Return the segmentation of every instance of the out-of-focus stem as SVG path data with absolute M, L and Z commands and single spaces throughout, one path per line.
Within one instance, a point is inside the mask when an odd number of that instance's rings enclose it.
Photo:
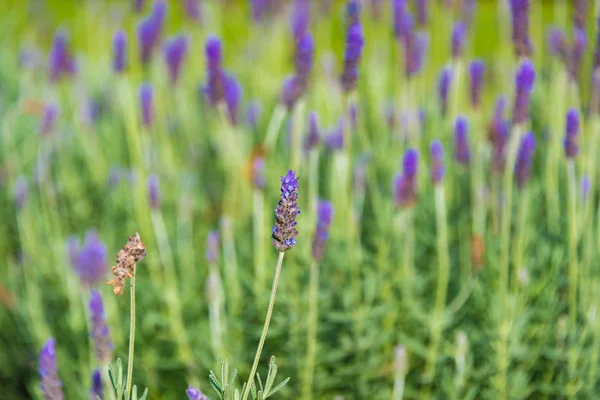
M 255 188 L 254 190 L 253 203 L 254 207 L 253 218 L 254 248 L 254 264 L 255 272 L 254 283 L 255 295 L 257 299 L 257 304 L 260 304 L 259 298 L 261 297 L 264 292 L 265 280 L 266 279 L 265 272 L 265 239 L 264 200 L 264 194 L 261 189 Z
M 451 100 L 449 106 L 449 117 L 450 115 L 449 121 L 455 121 L 456 118 L 460 109 L 462 84 L 463 64 L 461 59 L 459 58 L 453 60 L 452 66 L 454 74 L 452 79 L 451 90 Z
M 209 268 L 209 275 L 207 288 L 209 308 L 209 321 L 211 329 L 211 343 L 214 356 L 218 356 L 227 357 L 223 353 L 223 349 L 222 345 L 223 341 L 222 316 L 222 309 L 223 303 L 221 281 L 217 265 L 214 263 L 210 263 Z
M 291 160 L 292 170 L 299 171 L 302 158 L 303 148 L 303 144 L 302 140 L 303 134 L 303 126 L 305 110 L 305 99 L 300 99 L 295 106 L 292 113 L 291 142 L 291 147 L 290 151 L 291 155 Z
M 527 215 L 529 200 L 529 189 L 525 186 L 521 191 L 520 202 L 519 200 L 517 215 L 516 237 L 514 240 L 514 250 L 512 254 L 514 271 L 513 280 L 514 287 L 517 288 L 518 274 L 519 269 L 522 267 L 525 244 L 525 235 Z
M 264 145 L 268 151 L 272 151 L 276 144 L 281 127 L 284 121 L 287 114 L 287 110 L 285 106 L 278 103 L 272 115 L 268 125 L 267 132 L 265 138 Z
M 233 315 L 237 315 L 240 309 L 240 297 L 241 293 L 240 284 L 238 276 L 238 268 L 237 257 L 231 219 L 229 215 L 223 214 L 220 225 L 221 231 L 224 258 L 225 262 L 226 282 L 228 296 L 227 297 L 231 299 L 231 308 Z
M 310 272 L 308 316 L 307 337 L 307 348 L 305 365 L 303 371 L 302 398 L 307 399 L 312 399 L 312 393 L 314 372 L 316 360 L 317 342 L 318 312 L 319 280 L 319 265 L 317 261 L 313 260 L 311 264 Z
M 568 310 L 569 332 L 568 373 L 567 396 L 570 398 L 575 395 L 576 387 L 576 379 L 575 375 L 576 371 L 577 355 L 576 341 L 577 337 L 577 314 L 578 306 L 577 301 L 578 279 L 577 240 L 577 228 L 578 230 L 576 206 L 577 185 L 575 171 L 575 161 L 572 159 L 567 159 L 568 206 L 568 246 L 569 252 L 568 275 Z
M 135 266 L 134 264 L 133 272 L 132 276 L 130 280 L 130 325 L 129 344 L 128 359 L 126 380 L 125 397 L 130 400 L 131 397 L 132 378 L 134 355 L 135 333 L 135 310 Z

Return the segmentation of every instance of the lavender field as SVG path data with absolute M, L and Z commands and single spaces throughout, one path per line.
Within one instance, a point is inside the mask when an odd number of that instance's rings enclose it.
M 600 1 L 485 0 L 0 0 L 0 399 L 231 400 L 304 399 L 600 399 L 600 189 Z

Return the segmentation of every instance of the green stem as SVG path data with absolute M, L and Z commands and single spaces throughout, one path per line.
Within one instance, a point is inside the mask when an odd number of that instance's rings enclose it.
M 284 105 L 278 104 L 275 109 L 273 113 L 269 122 L 265 139 L 264 144 L 268 151 L 270 151 L 274 148 L 278 138 L 279 132 L 287 114 L 287 110 Z
M 131 395 L 132 379 L 133 364 L 134 356 L 135 332 L 135 264 L 133 270 L 133 275 L 130 281 L 130 328 L 129 343 L 128 362 L 127 371 L 126 386 L 125 393 L 126 399 L 129 399 Z
M 292 138 L 292 145 L 290 150 L 291 154 L 291 165 L 293 170 L 298 171 L 302 160 L 303 144 L 302 142 L 303 132 L 304 112 L 306 103 L 304 99 L 300 99 L 293 109 L 292 118 L 292 130 L 291 134 Z
M 318 262 L 313 260 L 310 270 L 309 299 L 308 317 L 307 338 L 307 346 L 306 361 L 304 369 L 304 373 L 302 391 L 302 398 L 307 399 L 312 399 L 312 394 L 313 380 L 315 365 L 317 345 L 318 308 L 319 282 L 319 267 Z
M 521 192 L 521 198 L 518 206 L 517 217 L 516 237 L 514 242 L 513 263 L 514 270 L 513 273 L 513 284 L 516 289 L 517 287 L 519 269 L 523 267 L 523 258 L 525 246 L 525 235 L 527 215 L 528 208 L 529 192 L 525 186 Z
M 273 281 L 271 294 L 263 328 L 253 363 L 249 377 L 244 389 L 242 400 L 246 400 L 250 392 L 254 377 L 257 369 L 261 354 L 267 334 L 273 310 L 282 265 L 285 254 L 285 252 L 280 252 Z
M 577 278 L 578 273 L 577 256 L 577 227 L 576 203 L 577 185 L 575 173 L 575 163 L 573 159 L 568 159 L 567 164 L 568 202 L 569 223 L 568 232 L 568 247 L 569 253 L 568 276 L 568 316 L 569 326 L 568 330 L 570 339 L 569 341 L 568 362 L 568 376 L 567 393 L 569 397 L 574 396 L 576 388 L 575 374 L 577 359 L 576 339 L 577 339 Z

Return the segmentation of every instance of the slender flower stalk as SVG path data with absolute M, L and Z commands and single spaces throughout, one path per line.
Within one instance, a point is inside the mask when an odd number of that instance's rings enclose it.
M 273 240 L 272 244 L 279 252 L 278 262 L 275 271 L 271 293 L 265 321 L 260 339 L 249 377 L 244 389 L 242 396 L 242 400 L 247 399 L 254 381 L 254 377 L 267 334 L 272 314 L 283 261 L 286 251 L 292 248 L 296 243 L 296 237 L 298 233 L 295 220 L 300 211 L 297 205 L 298 193 L 298 179 L 295 175 L 294 171 L 289 170 L 285 177 L 281 177 L 281 196 L 275 211 L 276 221 L 272 235 Z
M 395 349 L 394 376 L 394 387 L 392 397 L 393 400 L 402 400 L 404 392 L 406 373 L 407 375 L 408 365 L 407 354 L 405 346 L 401 345 L 397 345 Z
M 40 353 L 39 360 L 39 372 L 41 379 L 41 389 L 45 400 L 62 400 L 64 397 L 62 390 L 62 383 L 58 375 L 56 357 L 55 339 L 49 338 Z

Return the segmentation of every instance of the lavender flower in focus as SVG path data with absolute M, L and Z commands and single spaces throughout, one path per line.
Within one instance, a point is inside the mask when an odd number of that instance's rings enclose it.
M 42 349 L 39 356 L 39 365 L 38 369 L 41 379 L 41 389 L 45 400 L 62 400 L 64 397 L 62 390 L 62 384 L 59 378 L 57 368 L 56 357 L 55 340 L 50 337 Z
M 452 55 L 454 59 L 462 57 L 464 51 L 466 35 L 466 26 L 463 21 L 459 21 L 454 24 L 452 35 Z
M 296 237 L 299 233 L 296 229 L 296 216 L 301 212 L 297 206 L 298 192 L 298 179 L 295 175 L 294 171 L 289 170 L 287 174 L 281 178 L 281 196 L 275 211 L 276 223 L 272 230 L 273 246 L 281 252 L 283 252 L 293 247 L 296 243 Z
M 75 269 L 80 278 L 81 282 L 86 286 L 90 287 L 103 282 L 108 270 L 107 246 L 101 240 L 95 231 L 91 230 L 86 233 L 84 244 L 79 251 L 75 265 Z
M 321 139 L 320 134 L 318 123 L 318 117 L 316 111 L 311 111 L 308 116 L 309 120 L 308 125 L 308 132 L 305 139 L 304 147 L 306 151 L 310 151 L 316 147 L 320 143 Z
M 512 121 L 514 125 L 518 124 L 522 124 L 526 122 L 529 116 L 529 108 L 530 96 L 535 82 L 536 74 L 532 62 L 526 59 L 527 60 L 522 61 L 516 73 L 515 80 L 516 91 L 513 109 L 513 117 Z
M 167 40 L 163 48 L 164 57 L 168 68 L 170 80 L 172 84 L 176 84 L 179 78 L 182 64 L 187 54 L 189 43 L 189 39 L 183 35 L 179 35 Z
M 257 129 L 257 127 L 261 112 L 262 111 L 260 102 L 257 100 L 253 100 L 248 103 L 246 111 L 246 120 L 249 126 L 253 129 Z
M 50 134 L 53 130 L 57 119 L 59 115 L 59 109 L 57 105 L 50 102 L 45 105 L 40 123 L 39 131 L 42 136 Z
M 528 132 L 522 139 L 521 142 L 515 167 L 516 179 L 518 188 L 522 189 L 530 179 L 532 159 L 536 144 L 535 136 L 532 132 Z
M 220 39 L 215 36 L 210 36 L 206 39 L 205 46 L 205 52 L 207 63 L 207 72 L 208 80 L 206 88 L 204 90 L 208 96 L 210 104 L 214 106 L 218 104 L 224 98 L 225 86 L 225 82 L 224 73 L 222 69 L 222 56 L 221 43 Z
M 342 89 L 347 93 L 353 91 L 356 87 L 356 83 L 358 76 L 358 66 L 361 56 L 364 43 L 364 36 L 362 27 L 359 21 L 357 20 L 350 25 L 349 25 L 346 38 L 346 47 L 344 57 L 344 66 L 341 78 Z
M 148 197 L 150 202 L 151 208 L 155 210 L 160 207 L 160 193 L 159 180 L 157 175 L 152 174 L 148 178 L 147 183 L 148 193 Z
M 479 109 L 481 102 L 481 96 L 484 76 L 485 70 L 485 63 L 481 60 L 477 59 L 472 61 L 469 65 L 470 85 L 470 92 L 471 106 L 475 109 Z
M 444 158 L 444 151 L 441 142 L 437 140 L 433 140 L 430 145 L 431 167 L 431 178 L 434 185 L 442 183 L 445 173 Z
M 456 161 L 463 165 L 469 165 L 471 156 L 470 151 L 468 133 L 468 122 L 467 118 L 463 116 L 459 116 L 456 121 L 455 126 L 455 134 L 454 138 L 455 148 L 454 147 Z
M 573 81 L 577 81 L 579 78 L 581 70 L 581 64 L 585 49 L 586 43 L 586 35 L 584 29 L 575 29 L 574 36 L 574 41 L 572 50 L 570 55 L 569 70 L 569 76 Z
M 312 247 L 312 256 L 314 260 L 319 261 L 323 256 L 327 240 L 329 236 L 329 231 L 332 220 L 333 212 L 333 207 L 331 202 L 324 200 L 319 200 L 317 207 L 317 227 L 313 238 Z
M 189 18 L 195 21 L 201 20 L 200 19 L 202 14 L 201 9 L 201 0 L 184 0 L 184 8 L 185 12 L 188 17 Z
M 54 82 L 65 76 L 73 76 L 76 72 L 76 66 L 74 58 L 72 56 L 68 47 L 68 37 L 64 31 L 59 30 L 56 34 L 49 54 L 48 63 L 48 73 L 51 82 Z
M 209 398 L 205 395 L 198 389 L 190 386 L 186 391 L 189 400 L 209 400 Z
M 124 71 L 126 67 L 126 57 L 127 37 L 125 31 L 120 30 L 115 33 L 113 40 L 113 71 L 116 73 L 120 73 Z
M 565 136 L 564 143 L 565 153 L 568 158 L 572 158 L 576 157 L 579 151 L 578 137 L 579 133 L 580 126 L 579 119 L 579 112 L 574 108 L 572 108 L 568 111 L 566 119 Z
M 103 390 L 102 383 L 102 379 L 100 370 L 96 369 L 95 369 L 92 374 L 92 382 L 90 392 L 90 396 L 91 400 L 103 399 L 102 388 Z
M 416 187 L 416 177 L 418 166 L 418 153 L 416 149 L 408 149 L 403 156 L 403 169 L 402 173 L 395 176 L 393 181 L 394 191 L 394 197 L 396 206 L 402 208 L 412 207 L 416 202 L 417 198 Z
M 217 262 L 219 245 L 219 231 L 210 231 L 207 236 L 206 249 L 205 258 L 208 263 L 212 264 Z
M 142 119 L 144 126 L 148 128 L 152 126 L 154 110 L 153 99 L 153 89 L 150 83 L 145 83 L 140 86 L 139 97 L 140 95 L 140 103 L 142 115 Z
M 429 13 L 429 9 L 428 0 L 416 0 L 416 11 L 417 21 L 418 25 L 423 26 L 427 25 Z
M 18 210 L 22 209 L 26 203 L 28 191 L 28 184 L 27 179 L 23 176 L 18 176 L 15 182 L 14 191 L 14 198 L 15 208 Z
M 438 81 L 438 93 L 439 97 L 441 114 L 444 116 L 446 115 L 448 103 L 448 97 L 452 80 L 452 71 L 450 67 L 444 67 L 440 74 Z
M 265 167 L 265 159 L 262 157 L 255 157 L 252 162 L 252 172 L 251 170 L 252 181 L 254 185 L 257 189 L 263 190 L 266 184 L 265 173 L 264 171 Z
M 529 57 L 532 53 L 532 47 L 529 35 L 529 14 L 530 0 L 510 0 L 511 17 L 512 27 L 512 38 L 515 54 L 519 57 Z
M 110 339 L 110 332 L 106 321 L 106 317 L 102 300 L 100 293 L 95 290 L 91 290 L 89 305 L 91 324 L 91 331 L 90 333 L 94 343 L 96 357 L 99 363 L 104 364 L 112 361 L 113 345 Z

